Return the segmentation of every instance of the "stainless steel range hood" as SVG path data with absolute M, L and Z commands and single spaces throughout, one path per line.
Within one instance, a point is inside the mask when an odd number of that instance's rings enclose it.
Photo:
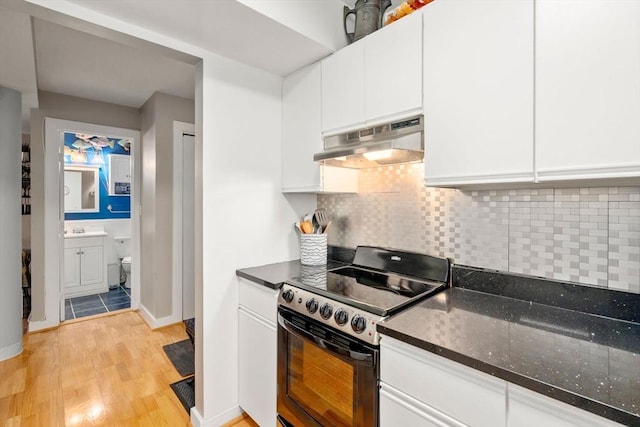
M 324 151 L 314 155 L 314 160 L 330 166 L 342 167 L 359 169 L 376 167 L 384 165 L 422 161 L 424 154 L 424 129 L 423 116 L 417 116 L 411 118 L 336 135 L 324 138 Z

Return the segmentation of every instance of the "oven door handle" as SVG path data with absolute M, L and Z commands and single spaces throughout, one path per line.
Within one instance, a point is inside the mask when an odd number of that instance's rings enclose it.
M 335 356 L 349 363 L 354 361 L 362 363 L 371 364 L 373 363 L 373 353 L 368 353 L 358 352 L 331 342 L 325 340 L 297 327 L 293 324 L 278 314 L 278 322 L 281 327 L 289 333 L 304 341 L 306 341 L 321 347 L 325 349 Z

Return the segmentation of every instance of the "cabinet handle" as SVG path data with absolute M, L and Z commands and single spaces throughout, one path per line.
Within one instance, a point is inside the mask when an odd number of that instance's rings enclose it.
M 79 251 L 75 253 L 78 255 L 79 255 L 82 253 Z

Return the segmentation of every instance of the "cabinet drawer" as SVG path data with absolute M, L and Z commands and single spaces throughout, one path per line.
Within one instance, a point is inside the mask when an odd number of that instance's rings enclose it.
M 443 414 L 384 383 L 380 383 L 380 427 L 393 427 L 400 426 L 423 427 L 465 427 L 465 425 L 450 417 Z
M 386 336 L 381 340 L 381 380 L 404 393 L 445 414 L 465 424 L 476 426 L 499 427 L 505 425 L 506 382 L 444 358 Z
M 279 290 L 272 289 L 249 281 L 242 278 L 238 278 L 239 284 L 239 303 L 240 305 L 274 323 L 275 324 L 277 320 L 277 299 Z

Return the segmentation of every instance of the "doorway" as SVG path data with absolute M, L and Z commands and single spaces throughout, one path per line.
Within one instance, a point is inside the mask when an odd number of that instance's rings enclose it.
M 47 318 L 56 323 L 67 318 L 65 299 L 71 294 L 80 297 L 96 293 L 108 286 L 107 266 L 114 256 L 116 235 L 128 234 L 131 238 L 131 257 L 132 263 L 130 299 L 130 308 L 138 308 L 140 299 L 139 258 L 139 216 L 130 214 L 140 202 L 139 192 L 136 185 L 140 178 L 140 159 L 136 153 L 140 143 L 140 133 L 134 130 L 57 119 L 45 118 L 45 193 L 48 198 L 46 208 L 55 211 L 56 215 L 45 215 L 45 251 L 59 254 L 45 263 L 45 273 L 47 278 L 58 278 L 45 281 L 45 290 L 53 297 L 44 302 Z M 88 145 L 76 141 L 83 141 L 78 135 L 88 138 L 94 136 L 108 136 L 106 146 L 120 141 L 120 147 L 126 147 L 131 159 L 131 167 L 128 210 L 122 209 L 114 197 L 123 197 L 109 193 L 109 160 L 101 150 L 95 150 L 91 153 Z M 88 194 L 78 196 L 87 200 L 88 210 L 75 209 L 65 212 L 65 194 L 72 191 L 65 181 L 65 165 L 74 164 L 68 172 L 86 171 L 87 184 L 78 186 Z M 66 150 L 65 138 L 73 140 L 69 146 L 84 147 L 83 153 Z M 118 226 L 118 216 L 121 220 L 127 217 L 128 224 Z M 65 155 L 69 161 L 72 155 L 76 155 L 75 162 L 65 162 Z
M 174 205 L 174 212 L 173 255 L 174 259 L 173 270 L 173 277 L 174 313 L 181 313 L 180 321 L 195 317 L 194 232 L 194 196 L 195 176 L 194 172 L 195 158 L 195 126 L 189 123 L 173 121 L 174 145 L 174 179 L 173 183 Z

